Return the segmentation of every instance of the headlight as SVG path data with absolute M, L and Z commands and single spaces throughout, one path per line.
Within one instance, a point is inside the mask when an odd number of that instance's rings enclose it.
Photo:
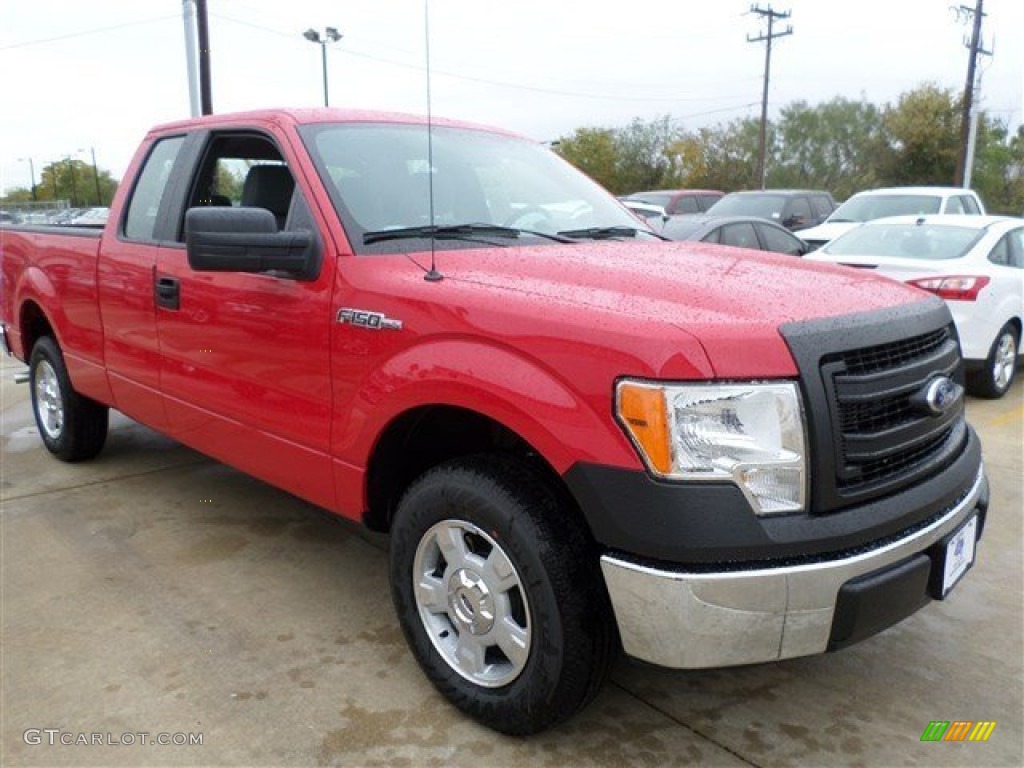
M 652 474 L 661 478 L 677 480 L 727 480 L 736 483 L 748 498 L 756 514 L 762 515 L 804 511 L 807 479 L 804 425 L 797 388 L 793 382 L 780 383 L 661 385 L 623 379 L 616 387 L 616 415 Z

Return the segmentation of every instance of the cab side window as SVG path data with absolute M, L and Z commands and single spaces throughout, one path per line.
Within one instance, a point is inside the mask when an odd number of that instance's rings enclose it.
M 278 149 L 269 139 L 257 134 L 234 133 L 214 136 L 207 149 L 188 201 L 188 207 L 210 206 L 219 207 L 255 207 L 267 209 L 274 215 L 279 230 L 287 229 L 295 191 L 295 182 Z
M 130 240 L 153 241 L 158 218 L 158 214 L 171 178 L 173 167 L 186 137 L 180 136 L 160 140 L 153 147 L 140 173 L 129 203 L 124 222 L 123 236 Z

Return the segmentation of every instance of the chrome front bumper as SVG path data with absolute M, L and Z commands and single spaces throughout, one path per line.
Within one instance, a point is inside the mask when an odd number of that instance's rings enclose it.
M 626 654 L 668 668 L 707 668 L 765 662 L 825 652 L 828 646 L 839 589 L 850 580 L 886 567 L 925 550 L 948 535 L 973 514 L 986 482 L 982 467 L 968 496 L 934 523 L 906 537 L 873 550 L 850 557 L 795 566 L 742 571 L 688 573 L 647 568 L 605 554 L 600 561 Z

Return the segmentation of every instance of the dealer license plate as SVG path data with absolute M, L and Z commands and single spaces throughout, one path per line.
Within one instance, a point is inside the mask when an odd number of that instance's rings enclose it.
M 976 538 L 978 521 L 975 515 L 949 539 L 946 545 L 942 590 L 943 598 L 951 590 L 974 562 L 976 547 Z

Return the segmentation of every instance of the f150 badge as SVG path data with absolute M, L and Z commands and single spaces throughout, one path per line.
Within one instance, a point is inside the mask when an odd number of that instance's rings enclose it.
M 338 311 L 337 322 L 374 330 L 401 330 L 403 326 L 402 321 L 389 318 L 382 313 L 350 308 L 343 308 Z

